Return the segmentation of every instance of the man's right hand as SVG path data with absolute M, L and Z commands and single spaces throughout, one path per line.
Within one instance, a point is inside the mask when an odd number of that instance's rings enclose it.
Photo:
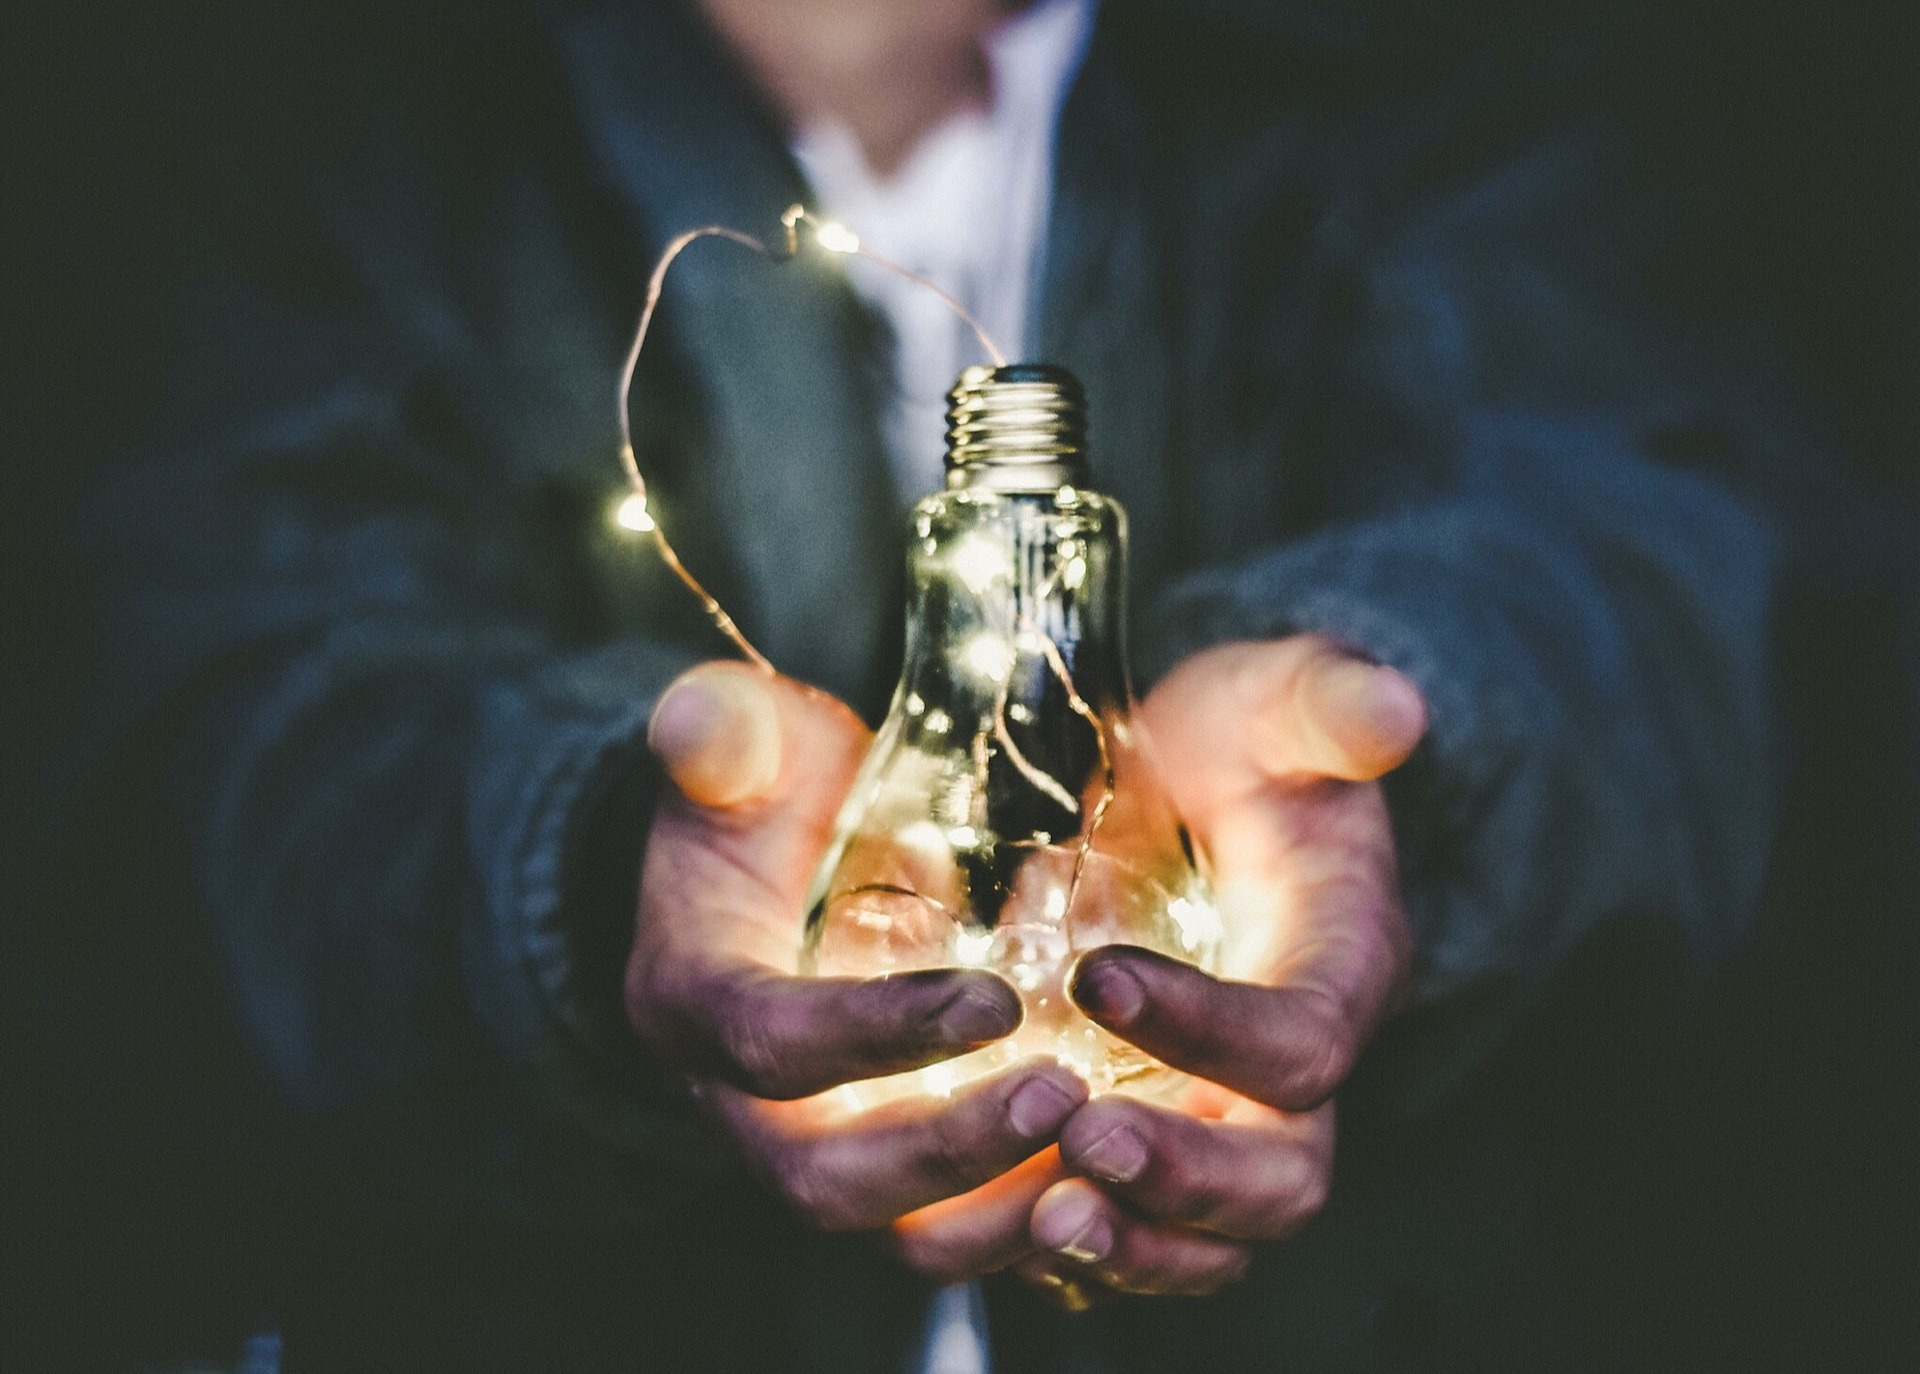
M 712 663 L 693 669 L 667 689 L 655 710 L 648 739 L 672 783 L 656 808 L 642 871 L 636 933 L 624 983 L 627 1016 L 656 1061 L 684 1075 L 761 1180 L 823 1230 L 883 1230 L 897 1253 L 928 1276 L 950 1281 L 1000 1269 L 1034 1252 L 1024 1208 L 1061 1173 L 1053 1145 L 1063 1124 L 1088 1095 L 1080 1079 L 1050 1060 L 1027 1061 L 942 1099 L 909 1100 L 857 1114 L 822 1093 L 842 1083 L 921 1067 L 1000 1038 L 1018 1026 L 1022 1008 L 1012 987 L 984 971 L 940 970 L 865 979 L 793 977 L 806 891 L 869 737 L 847 708 L 825 695 L 737 663 Z

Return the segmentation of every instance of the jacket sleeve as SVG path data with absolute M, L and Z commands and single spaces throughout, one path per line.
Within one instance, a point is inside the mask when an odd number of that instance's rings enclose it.
M 1417 943 L 1413 1019 L 1445 1029 L 1417 1038 L 1403 1091 L 1424 1102 L 1479 1062 L 1586 940 L 1631 926 L 1677 963 L 1716 961 L 1738 944 L 1756 906 L 1775 823 L 1778 763 L 1768 623 L 1786 542 L 1780 510 L 1791 472 L 1818 469 L 1776 379 L 1707 366 L 1712 346 L 1664 330 L 1647 287 L 1648 225 L 1621 191 L 1611 143 L 1592 129 L 1562 129 L 1519 140 L 1469 174 L 1454 143 L 1444 166 L 1401 164 L 1370 219 L 1349 203 L 1330 257 L 1309 426 L 1294 432 L 1303 535 L 1173 585 L 1154 616 L 1161 663 L 1219 641 L 1322 631 L 1412 676 L 1430 702 L 1430 740 L 1388 788 Z
M 484 290 L 458 294 L 432 275 L 470 260 L 440 235 L 417 187 L 393 198 L 388 226 L 319 195 L 315 215 L 219 254 L 186 294 L 166 420 L 153 443 L 109 467 L 92 498 L 84 535 L 95 575 L 99 676 L 89 745 L 104 765 L 139 741 L 165 754 L 166 804 L 190 834 L 194 882 L 248 1039 L 288 1102 L 331 1131 L 450 1091 L 461 1104 L 467 1180 L 510 1210 L 615 1224 L 657 1200 L 663 1164 L 679 1170 L 698 1153 L 669 1093 L 627 1044 L 618 995 L 648 802 L 643 730 L 656 692 L 701 654 L 668 633 L 615 634 L 596 628 L 573 534 L 540 500 L 542 464 L 593 495 L 592 515 L 619 492 L 611 434 L 488 362 L 487 329 L 510 330 L 611 413 L 611 334 L 568 320 L 566 292 L 538 274 L 539 253 L 497 280 L 540 292 L 538 322 L 487 320 Z M 452 1155 L 418 1162 L 445 1175 L 463 1172 Z M 514 237 L 538 243 L 537 219 Z

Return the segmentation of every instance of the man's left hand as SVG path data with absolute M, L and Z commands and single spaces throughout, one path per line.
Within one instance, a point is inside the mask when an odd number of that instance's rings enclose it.
M 1117 945 L 1086 954 L 1073 976 L 1072 996 L 1094 1020 L 1194 1078 L 1177 1103 L 1167 1107 L 1112 1094 L 1087 1104 L 1067 1122 L 1059 1147 L 1068 1176 L 1041 1193 L 1030 1217 L 1033 1239 L 1049 1253 L 1025 1260 L 1019 1272 L 1076 1306 L 1090 1288 L 1177 1295 L 1211 1292 L 1245 1272 L 1253 1242 L 1291 1235 L 1317 1212 L 1327 1196 L 1333 1156 L 1333 1096 L 1405 982 L 1413 942 L 1399 895 L 1393 838 L 1378 778 L 1406 760 L 1426 730 L 1426 704 L 1405 676 L 1363 661 L 1322 636 L 1303 635 L 1272 643 L 1227 644 L 1187 659 L 1147 699 L 1143 712 L 1175 802 L 1208 855 L 1228 935 L 1223 979 L 1139 948 Z

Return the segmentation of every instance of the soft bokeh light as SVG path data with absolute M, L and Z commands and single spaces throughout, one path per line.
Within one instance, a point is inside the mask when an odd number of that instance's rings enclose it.
M 613 523 L 620 528 L 637 533 L 647 533 L 655 530 L 655 522 L 651 515 L 646 498 L 637 492 L 628 494 L 615 504 L 612 514 Z
M 834 253 L 853 254 L 860 252 L 861 243 L 859 237 L 843 225 L 831 221 L 820 224 L 816 232 L 816 240 L 823 249 Z

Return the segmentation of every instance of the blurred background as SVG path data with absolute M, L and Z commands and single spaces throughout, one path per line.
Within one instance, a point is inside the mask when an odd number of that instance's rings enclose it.
M 1422 28 L 1438 61 L 1591 31 L 1606 35 L 1618 108 L 1668 197 L 1699 227 L 1697 252 L 1673 267 L 1700 316 L 1774 330 L 1827 414 L 1872 517 L 1829 533 L 1849 574 L 1789 610 L 1796 779 L 1758 936 L 1701 1005 L 1648 989 L 1643 1004 L 1592 1016 L 1580 989 L 1608 987 L 1603 970 L 1572 970 L 1560 1012 L 1518 1045 L 1478 1093 L 1531 1145 L 1542 1263 L 1568 1276 L 1572 1322 L 1600 1369 L 1920 1369 L 1920 1034 L 1920 617 L 1910 552 L 1920 505 L 1920 76 L 1914 6 L 1901 0 L 1756 5 L 1728 0 L 1447 6 L 1443 15 L 1379 0 L 1359 8 Z M 261 1165 L 298 1143 L 242 1049 L 181 891 L 175 837 L 96 798 L 80 815 L 61 811 L 55 758 L 77 700 L 85 613 L 64 528 L 90 467 L 143 431 L 167 373 L 166 299 L 208 206 L 194 199 L 200 172 L 226 159 L 267 155 L 318 99 L 337 98 L 369 33 L 443 42 L 476 6 L 234 3 L 139 7 L 77 4 L 14 17 L 9 215 L 26 233 L 6 272 L 9 464 L 6 686 L 4 980 L 4 1256 L 5 1369 L 158 1367 L 196 1351 L 233 1348 L 229 1332 L 268 1311 L 330 1203 Z

